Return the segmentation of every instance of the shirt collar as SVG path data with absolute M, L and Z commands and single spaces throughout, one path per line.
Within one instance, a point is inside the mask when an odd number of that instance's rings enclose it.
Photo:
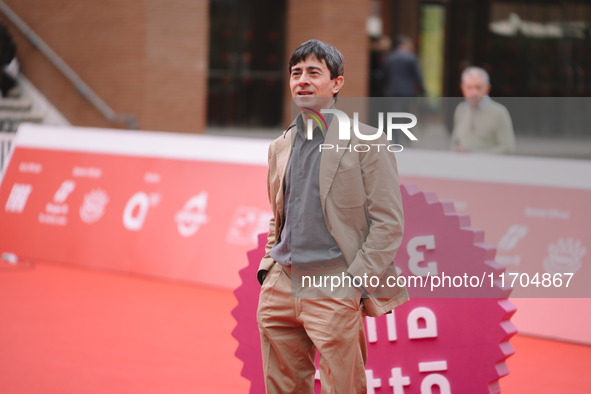
M 490 96 L 486 95 L 488 96 L 484 96 L 478 103 L 477 109 L 482 110 L 491 100 Z M 473 108 L 467 101 L 466 103 L 472 110 Z

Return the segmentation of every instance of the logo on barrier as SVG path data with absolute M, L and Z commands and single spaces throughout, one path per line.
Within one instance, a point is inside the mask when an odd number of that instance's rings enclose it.
M 84 196 L 82 204 L 79 211 L 81 220 L 86 223 L 89 224 L 96 222 L 102 218 L 105 212 L 105 208 L 109 200 L 107 193 L 102 189 L 93 189 Z
M 8 198 L 5 205 L 5 211 L 11 213 L 22 213 L 28 200 L 29 195 L 32 191 L 32 185 L 26 184 L 21 184 L 15 183 L 12 188 Z
M 149 195 L 146 193 L 141 191 L 134 194 L 127 203 L 124 209 L 123 216 L 123 224 L 125 228 L 131 231 L 138 231 L 142 228 L 150 207 L 158 205 L 160 198 L 160 194 L 156 193 L 152 193 Z
M 502 254 L 503 252 L 507 253 L 512 251 L 515 248 L 519 241 L 527 235 L 529 231 L 529 226 L 518 224 L 514 224 L 509 227 L 498 243 L 496 261 L 508 267 L 511 266 L 519 266 L 521 263 L 521 256 L 516 254 L 514 255 Z
M 258 234 L 268 231 L 269 226 L 269 222 L 273 215 L 270 211 L 263 210 L 257 207 L 239 206 L 236 210 L 233 217 L 225 240 L 230 244 L 239 245 L 256 245 L 258 237 Z
M 59 189 L 56 192 L 53 198 L 54 203 L 59 204 L 63 204 L 75 187 L 75 182 L 72 180 L 65 180 L 61 185 Z
M 576 273 L 582 266 L 582 259 L 585 255 L 587 251 L 586 247 L 582 245 L 580 240 L 575 240 L 570 237 L 566 239 L 561 238 L 555 243 L 551 243 L 548 247 L 548 254 L 543 263 L 545 269 L 549 274 L 564 273 Z
M 67 215 L 69 211 L 69 207 L 66 201 L 75 188 L 76 183 L 72 180 L 65 180 L 60 186 L 54 195 L 52 201 L 47 203 L 45 207 L 45 211 L 39 214 L 39 222 L 44 224 L 64 226 L 67 224 Z
M 515 224 L 508 229 L 499 242 L 498 247 L 498 251 L 510 251 L 514 249 L 519 240 L 525 236 L 528 232 L 528 226 Z
M 182 210 L 175 215 L 175 220 L 177 224 L 177 228 L 180 235 L 184 237 L 189 237 L 193 235 L 198 231 L 200 227 L 208 221 L 208 217 L 205 213 L 207 206 L 208 197 L 207 192 L 204 191 L 193 197 L 186 202 Z

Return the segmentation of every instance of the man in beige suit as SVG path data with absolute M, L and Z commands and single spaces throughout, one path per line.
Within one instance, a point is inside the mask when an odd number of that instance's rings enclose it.
M 387 277 L 396 277 L 393 259 L 402 241 L 403 229 L 403 213 L 395 155 L 385 149 L 356 152 L 354 146 L 365 142 L 352 132 L 350 139 L 339 140 L 339 122 L 327 113 L 310 133 L 307 127 L 309 118 L 319 119 L 322 110 L 334 108 L 337 95 L 344 83 L 343 57 L 337 49 L 315 39 L 299 45 L 292 55 L 289 64 L 291 95 L 301 112 L 288 129 L 270 145 L 269 152 L 268 192 L 273 213 L 264 257 L 261 262 L 257 276 L 262 285 L 257 316 L 261 338 L 264 374 L 267 393 L 313 393 L 316 353 L 320 351 L 320 376 L 323 393 L 366 393 L 365 363 L 367 356 L 363 319 L 364 314 L 375 316 L 389 312 L 398 305 L 408 300 L 407 290 L 383 281 Z M 301 277 L 307 275 L 343 279 L 339 289 L 326 286 L 307 293 Z M 375 129 L 360 124 L 361 133 L 375 134 Z M 388 145 L 385 135 L 370 143 Z

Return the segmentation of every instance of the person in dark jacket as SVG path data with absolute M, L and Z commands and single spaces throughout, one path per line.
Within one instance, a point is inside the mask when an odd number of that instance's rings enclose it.
M 424 94 L 424 90 L 422 74 L 420 70 L 418 60 L 414 52 L 414 46 L 412 41 L 409 37 L 403 36 L 397 37 L 395 49 L 387 56 L 385 64 L 385 75 L 386 79 L 385 94 L 389 97 L 415 97 Z

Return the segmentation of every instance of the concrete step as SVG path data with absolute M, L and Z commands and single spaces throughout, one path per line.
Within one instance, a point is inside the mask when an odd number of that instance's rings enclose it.
M 23 122 L 42 122 L 45 114 L 40 111 L 35 109 L 27 111 L 16 111 L 6 110 L 0 109 L 0 121 L 5 120 L 9 120 L 13 121 L 15 120 L 19 120 Z
M 19 112 L 30 111 L 33 106 L 33 102 L 30 98 L 22 97 L 15 98 L 9 97 L 4 98 L 0 98 L 0 111 L 15 111 Z
M 36 105 L 32 97 L 24 92 L 19 83 L 19 94 L 15 96 L 3 97 L 0 98 L 0 132 L 15 132 L 19 125 L 20 124 L 25 122 L 36 123 L 43 123 L 45 116 L 45 111 Z
M 15 132 L 20 124 L 25 122 L 32 123 L 43 123 L 45 114 L 38 110 L 32 109 L 27 111 L 13 110 L 0 109 L 0 132 Z

